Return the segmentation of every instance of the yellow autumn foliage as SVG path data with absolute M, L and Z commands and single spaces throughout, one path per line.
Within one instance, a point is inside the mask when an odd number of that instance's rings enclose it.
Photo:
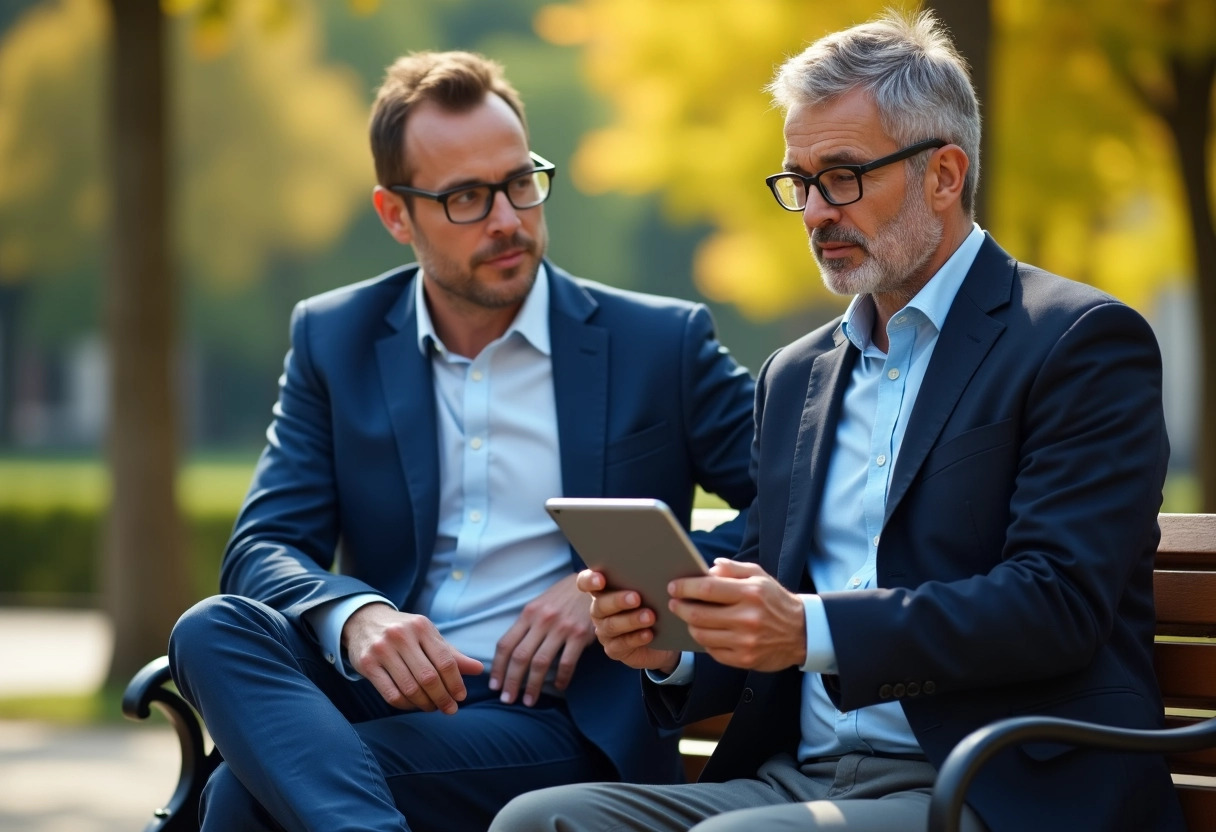
M 611 103 L 610 123 L 585 136 L 573 161 L 575 185 L 586 192 L 659 193 L 671 219 L 707 223 L 714 229 L 696 254 L 694 268 L 697 286 L 710 298 L 733 303 L 756 320 L 783 315 L 825 297 L 798 215 L 781 212 L 762 182 L 764 176 L 781 168 L 781 117 L 762 90 L 779 64 L 822 34 L 875 16 L 887 3 L 854 0 L 825 4 L 791 0 L 578 0 L 542 7 L 533 24 L 539 35 L 552 43 L 582 48 L 586 82 Z M 992 0 L 992 100 L 982 102 L 991 158 L 984 161 L 989 227 L 1015 256 L 1098 286 L 1144 309 L 1151 306 L 1157 286 L 1184 278 L 1193 269 L 1177 164 L 1164 129 L 1131 93 L 1112 66 L 1112 49 L 1126 51 L 1130 64 L 1149 82 L 1167 54 L 1211 55 L 1216 48 L 1216 19 L 1209 0 L 1132 0 L 1131 5 L 1100 0 Z
M 352 70 L 324 62 L 318 22 L 312 5 L 292 3 L 291 15 L 266 24 L 278 0 L 226 4 L 221 49 L 199 38 L 199 24 L 192 15 L 204 13 L 206 0 L 165 0 L 164 7 L 181 15 L 172 19 L 170 87 L 171 185 L 177 251 L 193 272 L 233 286 L 258 278 L 278 253 L 322 251 L 344 230 L 374 184 L 366 137 L 367 94 Z M 0 279 L 23 280 L 34 274 L 50 275 L 96 258 L 109 210 L 104 117 L 108 17 L 103 0 L 47 0 L 22 17 L 0 40 L 0 234 Z

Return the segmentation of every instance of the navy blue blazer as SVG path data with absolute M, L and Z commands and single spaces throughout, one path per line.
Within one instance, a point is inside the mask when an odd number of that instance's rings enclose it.
M 410 266 L 300 302 L 292 316 L 291 341 L 268 439 L 221 567 L 221 591 L 254 598 L 277 608 L 307 631 L 302 614 L 317 605 L 370 590 L 411 611 L 423 585 L 437 532 L 439 480 L 438 440 L 430 360 L 418 350 L 414 288 L 417 266 Z M 710 314 L 703 305 L 618 290 L 573 278 L 547 263 L 550 280 L 550 334 L 564 496 L 657 497 L 688 525 L 695 485 L 722 496 L 730 505 L 746 509 L 755 493 L 748 473 L 755 383 L 717 341 Z M 648 722 L 634 671 L 607 659 L 596 642 L 584 652 L 567 693 L 568 707 L 580 731 L 611 758 L 623 780 L 669 782 L 681 778 L 673 732 L 657 732 Z M 735 554 L 742 532 L 743 521 L 697 539 L 707 557 Z M 584 566 L 571 551 L 571 571 Z
M 937 766 L 967 732 L 1001 717 L 1029 714 L 1082 718 L 1141 729 L 1162 725 L 1162 705 L 1152 666 L 1153 609 L 1152 568 L 1159 532 L 1156 521 L 1168 454 L 1161 398 L 1161 362 L 1155 338 L 1141 315 L 1105 294 L 1017 262 L 988 237 L 947 315 L 897 457 L 877 553 L 877 591 L 822 593 L 840 671 L 824 681 L 841 711 L 898 699 L 928 760 Z M 758 489 L 740 557 L 760 564 L 789 588 L 813 592 L 806 570 L 843 394 L 858 353 L 833 321 L 772 355 L 758 376 L 754 468 Z M 992 830 L 1181 830 L 1175 793 L 1162 760 L 1157 756 L 1083 751 L 1035 743 L 994 759 L 970 788 L 969 801 Z M 801 673 L 795 669 L 773 674 L 745 673 L 700 656 L 688 696 L 645 684 L 658 723 L 667 726 L 734 709 L 734 717 L 703 775 L 710 781 L 752 776 L 766 758 L 798 747 Z

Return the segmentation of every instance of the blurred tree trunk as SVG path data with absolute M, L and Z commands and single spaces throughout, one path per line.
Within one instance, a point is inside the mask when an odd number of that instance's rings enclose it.
M 986 176 L 982 167 L 991 160 L 989 137 L 992 131 L 986 115 L 994 110 L 990 100 L 992 88 L 990 81 L 990 54 L 992 46 L 991 0 L 931 0 L 926 4 L 937 12 L 940 18 L 950 30 L 956 47 L 970 65 L 972 81 L 979 100 L 984 124 L 981 140 L 981 176 Z M 986 209 L 988 192 L 981 182 L 976 198 L 975 210 L 977 222 L 984 228 L 988 213 Z
M 18 340 L 18 324 L 27 287 L 19 283 L 5 284 L 0 279 L 0 447 L 11 447 L 15 441 L 13 420 L 16 401 L 16 376 L 17 370 L 16 351 Z
M 112 500 L 103 550 L 103 581 L 107 607 L 115 629 L 115 645 L 106 683 L 123 685 L 142 664 L 165 651 L 170 628 L 189 600 L 183 528 L 175 489 L 179 436 L 174 364 L 177 353 L 177 290 L 168 250 L 166 74 L 164 23 L 159 4 L 150 0 L 111 0 L 113 40 L 109 134 L 113 200 L 112 253 L 106 308 L 110 369 L 107 453 L 112 482 Z
M 1157 78 L 1145 79 L 1132 70 L 1125 54 L 1117 45 L 1107 44 L 1108 56 L 1122 79 L 1148 109 L 1160 118 L 1168 130 L 1178 157 L 1179 174 L 1183 186 L 1194 251 L 1195 278 L 1200 332 L 1200 389 L 1196 468 L 1201 490 L 1200 512 L 1216 513 L 1216 440 L 1210 426 L 1216 422 L 1216 227 L 1211 206 L 1209 188 L 1213 175 L 1209 162 L 1208 145 L 1213 129 L 1213 97 L 1216 90 L 1216 45 L 1205 55 L 1186 54 L 1182 48 L 1163 56 L 1162 62 L 1166 83 L 1162 85 Z

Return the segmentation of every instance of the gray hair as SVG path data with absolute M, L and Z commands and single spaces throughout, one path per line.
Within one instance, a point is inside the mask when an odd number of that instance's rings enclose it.
M 943 26 L 930 10 L 912 15 L 888 9 L 879 19 L 822 37 L 782 65 L 767 89 L 776 103 L 787 111 L 796 104 L 816 104 L 830 101 L 858 88 L 868 90 L 876 103 L 884 131 L 903 147 L 933 137 L 961 146 L 970 161 L 961 196 L 963 209 L 973 216 L 980 168 L 980 119 L 978 102 L 970 78 L 967 62 L 955 48 Z M 929 160 L 921 154 L 909 162 L 922 176 Z

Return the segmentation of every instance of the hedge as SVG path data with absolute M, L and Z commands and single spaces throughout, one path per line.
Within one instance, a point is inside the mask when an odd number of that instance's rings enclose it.
M 97 596 L 101 595 L 101 555 L 104 515 L 98 508 L 82 505 L 36 508 L 29 506 L 0 505 L 0 595 L 61 598 Z M 200 599 L 217 592 L 219 563 L 234 521 L 234 514 L 207 512 L 185 517 L 192 586 L 195 597 Z

